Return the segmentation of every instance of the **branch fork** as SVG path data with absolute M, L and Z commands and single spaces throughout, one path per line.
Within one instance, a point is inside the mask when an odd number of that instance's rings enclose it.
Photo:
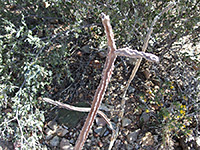
M 81 150 L 88 136 L 88 135 L 93 123 L 96 116 L 98 114 L 104 119 L 112 131 L 113 131 L 110 144 L 109 149 L 111 149 L 118 135 L 118 127 L 115 132 L 110 121 L 107 117 L 103 112 L 99 111 L 99 108 L 102 102 L 102 100 L 105 94 L 106 89 L 111 78 L 114 67 L 114 63 L 118 55 L 119 56 L 124 56 L 132 58 L 139 58 L 125 88 L 125 89 L 122 100 L 122 109 L 120 113 L 119 119 L 120 118 L 124 117 L 123 116 L 125 104 L 125 98 L 126 92 L 130 84 L 130 83 L 134 77 L 137 70 L 138 69 L 141 62 L 142 58 L 144 58 L 149 61 L 158 63 L 159 62 L 159 58 L 153 54 L 149 53 L 145 53 L 153 28 L 156 22 L 163 13 L 167 11 L 175 5 L 175 3 L 170 3 L 159 15 L 155 17 L 151 26 L 148 33 L 143 46 L 142 51 L 133 50 L 127 47 L 125 48 L 121 48 L 117 49 L 115 43 L 114 39 L 114 35 L 112 29 L 109 16 L 102 13 L 100 15 L 105 31 L 107 38 L 108 47 L 109 51 L 106 60 L 102 74 L 101 80 L 98 87 L 97 87 L 93 100 L 91 108 L 84 108 L 76 107 L 66 104 L 64 104 L 60 102 L 54 101 L 48 98 L 39 98 L 39 99 L 58 106 L 66 109 L 83 112 L 89 112 L 88 116 L 76 142 L 76 144 L 74 148 L 74 150 Z M 120 119 L 118 121 L 117 127 L 118 126 L 120 125 Z
M 74 150 L 78 150 L 82 149 L 85 142 L 87 138 L 89 132 L 91 128 L 95 118 L 98 112 L 100 106 L 107 87 L 111 77 L 114 67 L 114 63 L 116 59 L 117 56 L 123 56 L 135 58 L 144 58 L 151 61 L 156 62 L 160 61 L 158 60 L 160 59 L 156 56 L 152 54 L 141 52 L 134 50 L 129 49 L 131 48 L 127 48 L 117 49 L 115 44 L 113 30 L 112 32 L 112 27 L 110 23 L 110 19 L 109 16 L 108 16 L 103 13 L 100 14 L 101 18 L 105 31 L 107 37 L 109 52 L 107 56 L 106 60 L 102 74 L 102 77 L 99 85 L 97 89 L 93 100 L 91 109 L 86 120 L 84 125 L 79 135 L 78 139 L 74 148 Z

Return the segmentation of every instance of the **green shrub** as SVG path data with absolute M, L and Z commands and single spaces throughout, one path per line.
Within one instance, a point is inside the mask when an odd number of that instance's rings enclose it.
M 129 1 L 125 0 L 119 1 L 106 1 L 102 0 L 98 1 L 80 1 L 74 0 L 68 1 L 58 0 L 42 1 L 36 0 L 21 1 L 17 0 L 9 1 L 0 1 L 0 15 L 1 19 L 0 24 L 0 109 L 0 135 L 3 140 L 11 140 L 15 143 L 21 143 L 21 149 L 39 149 L 43 147 L 40 141 L 42 137 L 42 130 L 45 119 L 44 115 L 47 111 L 50 108 L 36 99 L 40 96 L 52 97 L 61 92 L 67 86 L 66 83 L 73 83 L 75 80 L 81 80 L 81 76 L 76 76 L 77 79 L 73 76 L 73 70 L 69 64 L 74 63 L 73 52 L 80 50 L 85 45 L 90 44 L 94 49 L 103 50 L 106 48 L 106 40 L 102 26 L 98 15 L 102 12 L 110 15 L 117 46 L 123 47 L 129 46 L 135 49 L 140 50 L 147 32 L 147 28 L 151 25 L 153 19 L 167 4 L 168 0 L 160 1 L 155 0 L 153 1 L 139 0 Z M 148 49 L 149 52 L 153 52 L 160 56 L 162 61 L 163 56 L 168 52 L 175 42 L 181 40 L 182 36 L 191 35 L 190 42 L 197 46 L 199 35 L 199 27 L 194 27 L 199 21 L 199 2 L 187 0 L 180 0 L 175 9 L 162 16 L 156 25 Z M 184 121 L 191 112 L 185 109 L 185 105 L 176 102 L 171 104 L 176 108 L 172 118 L 171 116 L 172 112 L 168 111 L 164 104 L 158 115 L 161 123 L 164 122 L 167 130 L 173 129 L 179 132 L 180 130 L 184 129 L 184 133 L 188 133 L 185 127 L 183 129 Z M 198 84 L 194 85 L 194 88 L 188 92 L 193 94 L 189 96 L 188 105 L 196 103 L 199 95 Z M 169 78 L 168 74 L 157 73 L 157 79 Z M 162 85 L 156 95 L 161 96 L 160 93 L 166 94 L 164 90 L 166 85 Z M 195 71 L 194 75 L 197 83 L 199 83 L 199 71 Z M 183 97 L 188 94 L 186 90 L 182 93 L 178 93 Z M 156 104 L 160 105 L 158 96 Z M 175 91 L 170 94 L 177 94 Z M 195 81 L 192 79 L 187 82 Z M 173 90 L 168 87 L 169 91 Z M 58 91 L 55 89 L 63 89 Z M 196 105 L 193 109 L 197 109 Z M 181 49 L 176 50 L 181 52 Z M 181 74 L 176 75 L 181 77 Z M 184 58 L 188 57 L 187 54 Z

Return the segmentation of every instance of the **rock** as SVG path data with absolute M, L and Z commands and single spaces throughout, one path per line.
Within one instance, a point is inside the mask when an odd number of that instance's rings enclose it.
M 140 118 L 140 121 L 144 122 L 148 122 L 150 118 L 150 114 L 145 112 L 143 112 Z
M 102 136 L 106 136 L 110 133 L 109 132 L 106 127 L 103 127 L 102 131 L 100 133 L 101 138 Z
M 70 139 L 70 141 L 68 141 L 72 144 L 76 144 L 75 143 L 74 139 Z
M 101 51 L 100 53 L 99 51 L 99 55 L 101 58 L 105 58 L 107 54 L 106 53 L 105 51 Z
M 100 126 L 98 127 L 93 131 L 97 134 L 100 135 L 101 131 L 102 133 L 103 128 L 104 127 Z
M 108 111 L 112 110 L 114 107 L 114 106 L 103 104 L 105 103 L 102 103 L 99 109 L 107 112 Z
M 60 126 L 61 127 L 57 128 L 56 132 L 58 136 L 63 136 L 61 137 L 65 136 L 65 134 L 69 132 L 68 130 Z
M 54 131 L 48 128 L 45 130 L 46 135 L 47 134 L 45 138 L 45 140 L 49 140 L 54 136 L 55 130 Z
M 57 129 L 57 122 L 54 120 L 50 121 L 49 120 L 48 124 L 47 124 L 50 129 L 55 130 Z
M 127 63 L 130 65 L 135 65 L 135 64 L 137 60 L 136 58 L 126 58 L 128 59 Z
M 84 118 L 85 115 L 86 117 L 87 113 L 80 112 L 67 110 L 65 109 L 59 109 L 57 121 L 58 121 L 58 123 L 66 126 L 70 128 L 74 128 L 75 127 L 79 124 L 80 120 Z M 82 102 L 75 104 L 75 106 L 82 107 L 86 107 L 90 106 L 86 103 Z
M 107 129 L 104 134 L 103 135 L 103 136 L 107 136 L 109 133 L 109 131 Z M 106 129 L 106 128 L 105 127 L 105 129 Z
M 118 146 L 119 148 L 122 143 L 122 141 L 118 139 L 115 141 L 114 147 L 116 147 L 117 148 Z
M 63 125 L 63 129 L 64 128 L 68 130 L 69 128 L 67 126 Z
M 135 149 L 140 149 L 141 146 L 139 145 L 141 144 L 135 143 Z
M 97 125 L 100 126 L 105 126 L 106 124 L 105 120 L 102 118 L 98 117 L 97 116 L 95 120 Z
M 98 136 L 106 136 L 110 133 L 109 132 L 106 127 L 98 126 L 100 127 L 97 127 L 94 131 L 97 135 Z
M 128 126 L 131 122 L 131 120 L 127 118 L 123 118 L 122 121 L 122 127 L 124 127 Z
M 196 140 L 197 147 L 199 147 L 200 149 L 200 137 L 197 137 Z
M 149 70 L 144 70 L 143 73 L 146 79 L 148 80 L 150 78 L 150 74 L 151 75 Z
M 129 134 L 129 130 L 128 129 L 126 130 L 125 128 L 121 130 L 121 135 L 125 137 Z
M 129 85 L 128 92 L 129 93 L 134 93 L 135 92 L 135 88 L 134 88 L 130 86 Z
M 133 150 L 134 149 L 133 145 L 129 144 L 126 145 L 126 150 Z
M 86 45 L 82 47 L 81 50 L 86 53 L 90 53 L 91 52 L 90 45 Z
M 59 142 L 59 138 L 60 137 L 56 136 L 54 138 L 50 140 L 50 145 L 54 147 L 58 146 Z
M 154 138 L 151 133 L 152 132 L 147 132 L 143 138 L 142 139 L 142 146 L 152 146 L 154 143 Z
M 154 141 L 157 142 L 158 142 L 158 135 L 154 135 Z
M 51 139 L 53 136 L 53 134 L 49 134 L 51 135 L 47 135 L 45 138 L 46 141 L 47 139 L 47 141 Z
M 67 139 L 63 138 L 60 143 L 60 149 L 63 150 L 73 150 L 73 147 Z
M 137 140 L 137 137 L 140 132 L 140 129 L 136 130 L 135 131 L 130 133 L 127 137 L 128 142 L 132 144 Z

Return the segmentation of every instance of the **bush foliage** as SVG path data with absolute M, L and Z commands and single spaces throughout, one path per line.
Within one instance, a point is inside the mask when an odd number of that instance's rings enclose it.
M 147 32 L 155 16 L 168 4 L 169 0 L 158 1 L 134 0 L 130 1 L 126 0 L 107 1 L 101 0 L 97 1 L 57 0 L 29 0 L 25 1 L 17 0 L 8 0 L 0 2 L 0 83 L 0 133 L 1 139 L 11 141 L 16 144 L 21 143 L 21 149 L 39 149 L 44 146 L 41 141 L 43 133 L 42 132 L 46 114 L 49 106 L 37 100 L 39 96 L 43 96 L 57 98 L 62 97 L 62 91 L 67 88 L 70 84 L 75 84 L 82 76 L 76 67 L 72 66 L 75 62 L 74 52 L 84 49 L 81 48 L 88 44 L 94 50 L 90 52 L 95 53 L 106 50 L 106 40 L 99 16 L 100 12 L 104 12 L 110 16 L 114 32 L 117 45 L 121 47 L 129 46 L 135 49 L 140 50 Z M 199 96 L 199 69 L 188 69 L 193 65 L 197 65 L 199 60 L 199 52 L 190 53 L 188 52 L 182 53 L 182 45 L 186 43 L 192 43 L 192 49 L 199 44 L 199 22 L 200 10 L 199 1 L 180 0 L 172 10 L 162 16 L 156 25 L 147 51 L 157 54 L 161 59 L 161 64 L 157 66 L 156 72 L 157 78 L 162 81 L 159 90 L 153 89 L 149 90 L 158 96 L 151 97 L 147 94 L 143 95 L 142 100 L 146 98 L 150 101 L 155 101 L 159 105 L 163 105 L 162 110 L 158 113 L 160 124 L 163 124 L 168 131 L 175 127 L 178 135 L 183 127 L 189 133 L 185 124 L 186 120 L 191 121 L 194 116 L 198 114 Z M 172 102 L 175 107 L 173 112 L 158 101 L 164 96 L 165 100 L 161 103 Z M 180 80 L 181 87 L 174 85 L 176 80 Z M 189 36 L 185 43 L 183 43 L 183 38 Z M 163 68 L 163 67 L 171 66 L 171 68 Z M 169 55 L 168 59 L 165 54 Z M 78 71 L 80 76 L 76 74 Z M 166 91 L 167 87 L 170 90 Z M 181 66 L 182 61 L 184 65 Z M 189 71 L 189 78 L 187 75 Z

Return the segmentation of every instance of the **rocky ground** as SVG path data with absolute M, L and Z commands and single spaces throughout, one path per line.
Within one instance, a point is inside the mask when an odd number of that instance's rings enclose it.
M 174 150 L 200 149 L 200 133 L 198 121 L 200 121 L 199 115 L 189 123 L 186 127 L 192 131 L 186 136 L 175 130 L 167 134 L 169 129 L 165 122 L 160 121 L 158 113 L 164 106 L 171 110 L 174 107 L 173 102 L 179 99 L 178 95 L 180 86 L 182 89 L 192 84 L 195 79 L 193 78 L 199 67 L 197 62 L 189 60 L 183 61 L 181 53 L 172 50 L 160 55 L 161 60 L 161 64 L 154 64 L 143 61 L 143 62 L 134 80 L 129 88 L 127 96 L 128 100 L 126 104 L 125 116 L 122 120 L 122 125 L 120 128 L 120 132 L 113 149 L 140 150 L 150 150 L 155 149 L 159 150 L 166 149 Z M 71 85 L 63 94 L 63 102 L 70 103 L 83 103 L 80 105 L 88 106 L 90 105 L 97 86 L 99 82 L 104 60 L 105 60 L 105 54 L 99 53 L 94 53 L 87 58 L 82 55 L 88 56 L 88 54 L 84 52 L 78 51 L 73 59 L 76 60 L 71 66 L 74 70 L 75 77 L 82 76 L 81 81 L 77 78 L 76 84 Z M 72 149 L 75 143 L 87 115 L 86 113 L 78 113 L 55 108 L 47 119 L 48 120 L 44 128 L 45 143 L 47 144 L 48 149 L 61 149 L 65 150 Z M 134 65 L 135 60 L 127 60 L 124 58 L 118 58 L 115 65 L 115 69 L 101 108 L 110 119 L 115 126 L 117 124 L 118 116 L 120 109 L 122 93 L 127 80 Z M 101 118 L 98 115 L 87 140 L 85 144 L 84 149 L 104 150 L 108 149 L 110 139 L 112 134 L 109 128 Z M 154 89 L 158 89 L 169 90 L 164 86 L 166 81 L 172 81 L 174 87 L 171 89 L 173 94 L 173 100 L 167 98 L 165 99 L 161 96 L 159 100 L 163 102 L 163 106 L 157 105 L 150 101 L 152 95 L 151 90 Z M 195 90 L 195 83 L 192 91 L 182 90 L 191 100 L 180 99 L 180 104 L 188 104 L 192 103 L 192 95 Z M 87 59 L 78 60 L 86 62 L 81 63 L 76 59 L 80 56 Z M 89 52 L 89 47 L 85 47 Z M 183 79 L 181 76 L 188 77 Z M 75 65 L 79 64 L 79 68 Z M 178 136 L 173 135 L 178 133 Z

